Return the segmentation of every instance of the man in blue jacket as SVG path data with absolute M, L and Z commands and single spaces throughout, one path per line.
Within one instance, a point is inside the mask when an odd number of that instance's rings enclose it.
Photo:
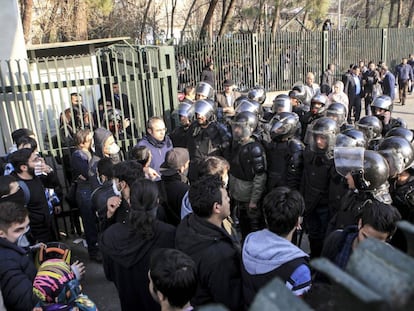
M 278 276 L 295 295 L 301 296 L 309 290 L 311 286 L 311 273 L 308 264 L 308 255 L 291 242 L 293 234 L 301 225 L 302 217 L 305 208 L 305 204 L 302 196 L 298 191 L 290 189 L 286 187 L 277 187 L 264 198 L 263 206 L 268 228 L 263 230 L 254 232 L 248 235 L 243 246 L 242 259 L 242 265 L 243 293 L 246 306 L 250 305 L 258 291 L 274 278 Z
M 174 148 L 170 138 L 166 134 L 166 126 L 163 119 L 160 117 L 155 116 L 150 118 L 147 122 L 146 128 L 147 134 L 138 142 L 137 146 L 144 146 L 149 148 L 152 156 L 150 166 L 158 175 L 156 181 L 160 180 L 160 166 L 164 163 L 167 152 Z
M 387 66 L 384 63 L 381 67 L 381 75 L 382 79 L 381 82 L 383 94 L 384 95 L 390 96 L 393 102 L 395 98 L 395 76 L 389 71 Z

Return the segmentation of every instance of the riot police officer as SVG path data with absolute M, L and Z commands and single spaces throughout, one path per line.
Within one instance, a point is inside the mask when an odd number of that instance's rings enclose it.
M 386 133 L 385 138 L 387 137 L 396 136 L 405 138 L 405 139 L 411 143 L 413 143 L 414 138 L 414 134 L 413 131 L 403 127 L 394 127 Z
M 224 156 L 228 154 L 231 138 L 231 134 L 224 125 L 217 122 L 215 118 L 215 110 L 214 103 L 212 100 L 205 99 L 201 100 L 197 100 L 194 105 L 195 121 L 190 126 L 188 130 L 187 145 L 190 157 L 190 163 L 188 176 L 190 181 L 195 181 L 198 177 L 198 168 L 199 164 L 205 156 L 215 155 L 220 156 Z
M 269 121 L 263 118 L 265 113 L 262 108 L 262 105 L 258 102 L 248 98 L 249 97 L 241 97 L 236 100 L 235 107 L 236 105 L 235 112 L 235 116 L 241 113 L 246 112 L 250 112 L 256 115 L 258 119 L 258 123 L 254 131 L 253 135 L 257 140 L 261 142 L 265 142 L 270 141 L 269 132 L 268 134 Z
M 367 139 L 365 135 L 362 131 L 352 128 L 350 128 L 345 130 L 337 135 L 336 140 L 335 146 L 338 147 L 361 147 L 366 148 L 367 146 Z
M 280 94 L 276 96 L 274 100 L 273 99 L 272 111 L 274 115 L 277 114 L 284 112 L 292 112 L 292 104 L 289 96 L 285 94 Z
M 327 107 L 326 106 L 328 103 L 328 99 L 326 95 L 322 94 L 319 94 L 312 97 L 310 105 L 310 111 L 306 112 L 300 119 L 302 131 L 302 139 L 306 145 L 307 144 L 309 143 L 308 138 L 306 138 L 306 133 L 309 125 L 314 121 L 324 116 L 325 111 Z
M 333 158 L 333 151 L 337 134 L 339 133 L 339 129 L 335 121 L 326 117 L 321 117 L 314 122 L 310 132 L 310 142 L 304 152 L 304 168 L 301 189 L 305 202 L 306 207 L 304 220 L 309 239 L 311 253 L 311 257 L 317 257 L 321 254 L 322 247 L 330 216 L 329 203 L 330 188 L 333 183 L 333 177 L 335 173 Z
M 329 226 L 328 233 L 336 229 L 341 229 L 349 225 L 355 225 L 366 203 L 370 200 L 376 200 L 390 205 L 392 201 L 389 192 L 389 185 L 388 181 L 389 175 L 389 166 L 385 158 L 379 152 L 370 150 L 365 150 L 361 147 L 354 147 L 348 148 L 345 147 L 341 148 L 336 148 L 334 154 L 335 167 L 338 173 L 346 178 L 349 189 L 342 199 L 340 208 L 337 213 L 331 220 Z
M 260 86 L 255 86 L 255 87 L 251 89 L 248 93 L 248 97 L 249 99 L 257 102 L 261 105 L 263 105 L 266 99 L 266 92 L 264 88 Z
M 263 147 L 252 135 L 256 128 L 258 123 L 257 115 L 249 111 L 245 111 L 238 114 L 231 123 L 233 137 L 233 141 L 230 158 L 230 174 L 229 185 L 230 193 L 234 201 L 234 205 L 237 210 L 236 214 L 239 219 L 240 228 L 243 240 L 251 231 L 256 231 L 262 228 L 264 224 L 262 211 L 260 205 L 260 201 L 264 192 L 266 181 L 266 155 Z
M 378 151 L 387 161 L 389 165 L 389 174 L 391 178 L 394 178 L 405 170 L 412 166 L 414 159 L 414 151 L 413 147 L 409 141 L 402 137 L 394 136 L 385 138 L 378 146 Z
M 326 111 L 326 116 L 336 121 L 341 132 L 349 128 L 352 128 L 352 126 L 347 124 L 346 120 L 347 118 L 348 113 L 347 109 L 344 104 L 338 103 L 333 103 L 328 106 L 328 107 Z
M 186 148 L 187 146 L 188 135 L 188 131 L 193 120 L 194 114 L 194 108 L 192 103 L 187 102 L 183 102 L 179 104 L 177 112 L 179 119 L 180 124 L 174 129 L 170 135 L 169 135 L 172 141 L 174 147 L 179 147 Z
M 382 95 L 375 98 L 372 103 L 372 107 L 373 115 L 380 119 L 382 123 L 382 135 L 384 136 L 391 129 L 395 127 L 407 127 L 405 122 L 399 118 L 395 118 L 391 117 L 393 106 L 392 98 L 386 95 Z
M 382 132 L 383 126 L 381 122 L 377 117 L 373 116 L 365 116 L 356 122 L 355 125 L 356 128 L 364 133 L 367 139 L 368 145 L 367 144 L 367 149 L 372 150 L 377 150 L 378 146 L 382 140 Z
M 213 100 L 214 98 L 214 94 L 215 92 L 213 86 L 207 82 L 199 82 L 196 87 L 196 100 L 203 99 L 208 99 Z
M 267 191 L 270 191 L 274 188 L 280 186 L 287 186 L 292 189 L 299 190 L 300 183 L 303 171 L 303 152 L 305 148 L 304 144 L 299 139 L 295 138 L 295 134 L 299 126 L 299 118 L 295 113 L 289 112 L 282 112 L 273 118 L 270 133 L 272 141 L 266 144 L 265 143 L 266 156 L 268 163 L 268 170 Z

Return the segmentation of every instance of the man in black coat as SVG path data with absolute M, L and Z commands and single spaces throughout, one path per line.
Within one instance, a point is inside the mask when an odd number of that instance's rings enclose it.
M 11 154 L 9 159 L 15 170 L 12 174 L 19 180 L 25 183 L 30 193 L 30 197 L 27 206 L 29 212 L 30 224 L 30 236 L 33 242 L 48 242 L 56 239 L 52 226 L 52 219 L 45 193 L 45 188 L 54 188 L 58 186 L 59 182 L 56 175 L 50 166 L 45 163 L 44 159 L 40 157 L 33 147 L 20 149 Z
M 189 199 L 193 209 L 193 214 L 187 215 L 178 226 L 176 236 L 176 247 L 191 257 L 196 263 L 199 280 L 196 294 L 191 303 L 195 307 L 211 303 L 221 303 L 231 310 L 243 310 L 242 288 L 240 264 L 240 250 L 238 245 L 227 233 L 222 225 L 224 219 L 230 215 L 230 201 L 226 190 L 223 186 L 222 180 L 217 176 L 206 176 L 191 185 L 189 192 Z
M 181 222 L 181 210 L 182 200 L 189 188 L 187 181 L 187 175 L 189 164 L 189 154 L 187 149 L 178 147 L 176 147 L 167 152 L 165 161 L 161 166 L 160 170 L 161 174 L 161 180 L 159 183 L 162 201 L 161 203 L 164 207 L 167 217 L 166 222 L 176 226 Z
M 213 72 L 214 65 L 212 61 L 209 61 L 203 69 L 200 77 L 200 81 L 209 83 L 213 88 L 215 87 L 215 83 L 214 70 Z

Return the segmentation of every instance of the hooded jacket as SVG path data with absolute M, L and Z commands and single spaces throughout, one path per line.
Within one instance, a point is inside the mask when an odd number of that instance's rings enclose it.
M 170 225 L 157 221 L 154 222 L 154 236 L 148 240 L 143 239 L 143 237 L 133 229 L 127 225 L 119 223 L 115 223 L 103 232 L 99 242 L 100 249 L 103 255 L 103 260 L 104 271 L 107 279 L 113 282 L 117 288 L 121 304 L 121 309 L 124 311 L 146 310 L 151 311 L 156 310 L 160 310 L 160 306 L 153 299 L 148 289 L 149 279 L 148 280 L 149 261 L 153 250 L 160 248 L 174 248 L 175 232 L 175 228 Z
M 196 307 L 210 303 L 221 303 L 231 310 L 242 310 L 243 302 L 242 293 L 240 265 L 240 255 L 238 246 L 234 240 L 229 236 L 225 230 L 214 225 L 194 214 L 190 214 L 183 219 L 177 229 L 176 244 L 176 248 L 189 255 L 195 261 L 197 268 L 198 280 L 198 285 L 196 293 L 190 304 Z
M 242 271 L 243 285 L 243 292 L 246 305 L 249 306 L 252 302 L 257 292 L 270 281 L 277 276 L 281 278 L 289 289 L 296 295 L 301 295 L 310 289 L 311 281 L 311 275 L 308 263 L 308 255 L 289 241 L 266 229 L 252 233 L 247 236 L 243 247 L 242 256 L 242 261 L 243 267 Z
M 161 169 L 162 176 L 161 177 L 161 181 L 158 182 L 162 199 L 162 205 L 165 207 L 167 219 L 167 222 L 176 226 L 178 225 L 181 220 L 181 207 L 183 198 L 189 189 L 189 185 L 182 180 L 187 179 L 175 169 L 169 169 L 164 171 Z
M 97 128 L 94 132 L 94 137 L 93 135 L 94 143 L 94 152 L 92 158 L 89 163 L 89 177 L 88 179 L 90 183 L 93 190 L 100 186 L 96 177 L 96 172 L 97 164 L 102 158 L 106 157 L 103 150 L 104 149 L 104 145 L 107 140 L 112 134 L 110 131 L 104 128 Z M 115 164 L 121 162 L 120 154 L 118 153 L 110 156 L 113 163 Z
M 94 143 L 94 148 L 95 146 L 94 154 L 96 157 L 103 158 L 105 157 L 103 150 L 104 149 L 104 145 L 106 141 L 112 134 L 110 131 L 104 128 L 97 128 L 94 132 L 94 137 L 93 135 Z
M 32 260 L 24 249 L 9 241 L 3 238 L 0 238 L 0 276 L 1 290 L 6 308 L 9 310 L 20 310 L 25 311 L 30 310 L 34 307 L 35 303 L 33 299 L 33 289 L 32 284 L 37 272 Z

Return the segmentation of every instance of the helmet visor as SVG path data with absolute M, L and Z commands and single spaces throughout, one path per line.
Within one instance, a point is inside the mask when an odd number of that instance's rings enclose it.
M 364 148 L 360 147 L 334 147 L 334 161 L 336 170 L 341 176 L 345 177 L 349 173 L 357 172 L 363 170 L 364 154 Z
M 233 137 L 234 140 L 238 141 L 244 138 L 250 137 L 252 133 L 252 131 L 247 121 L 242 121 L 240 122 L 236 121 L 232 121 L 231 124 L 232 131 Z

